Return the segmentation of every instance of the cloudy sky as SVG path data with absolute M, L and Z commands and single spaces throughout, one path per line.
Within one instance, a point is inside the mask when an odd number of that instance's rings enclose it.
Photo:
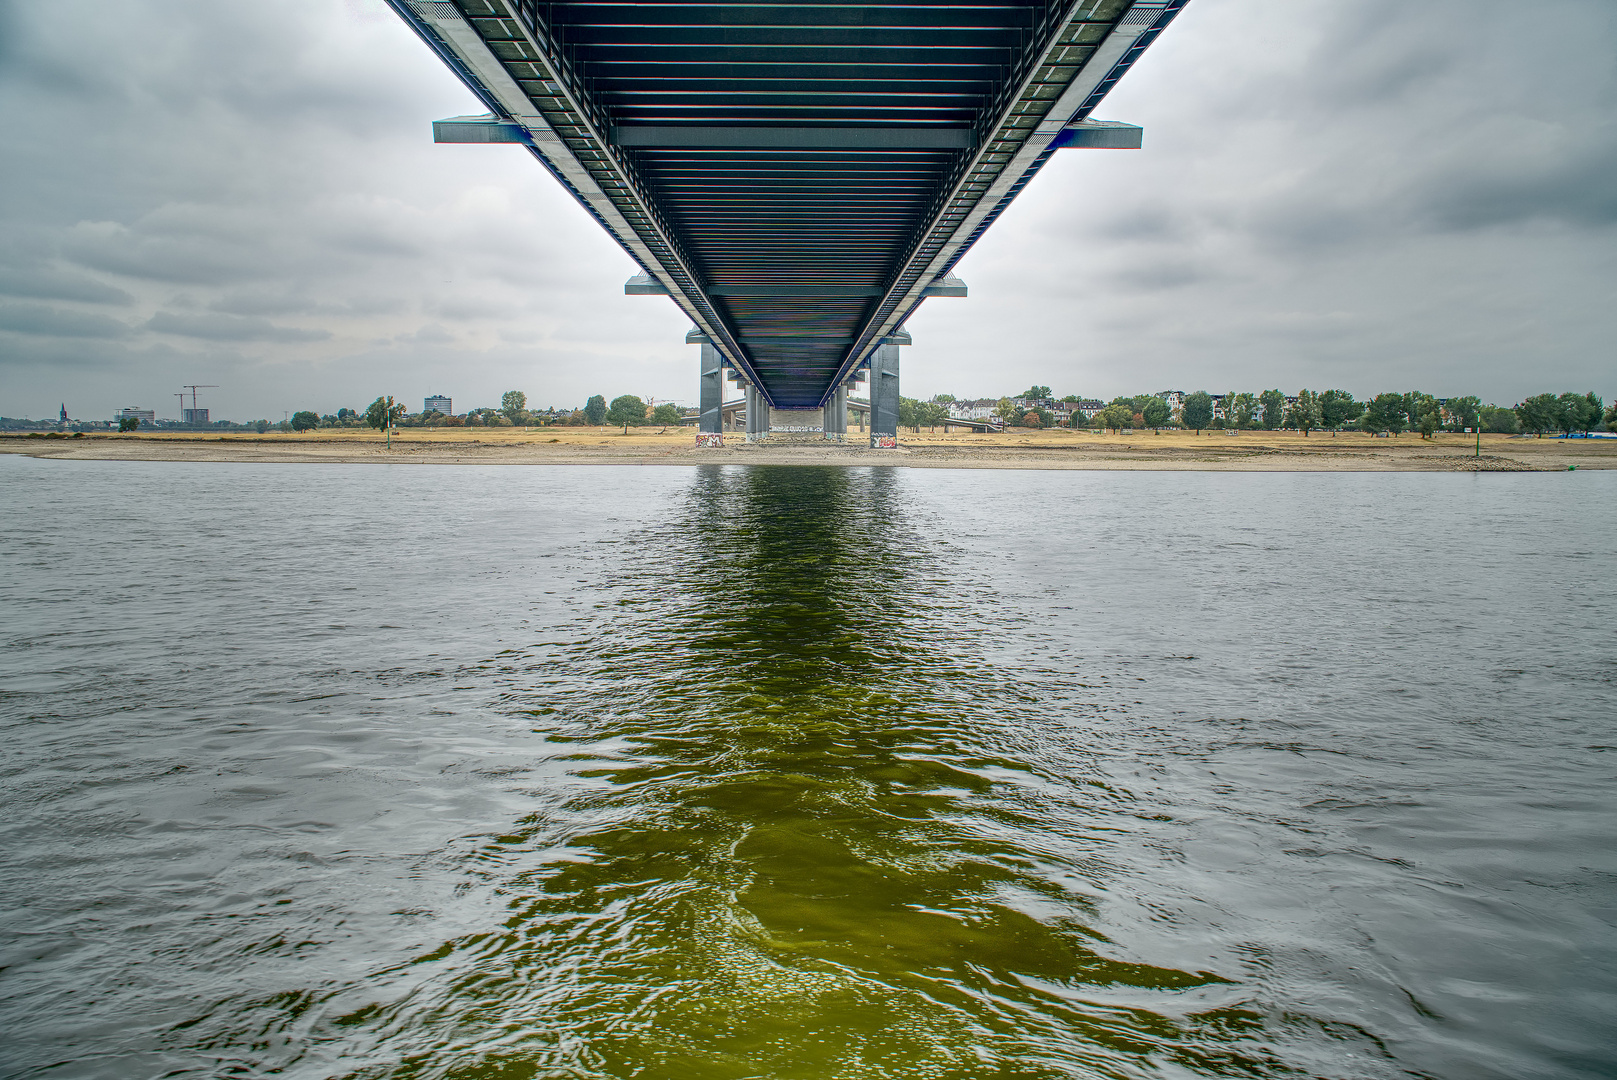
M 1145 126 L 1144 151 L 1063 151 L 959 267 L 972 297 L 930 301 L 909 324 L 917 343 L 904 354 L 905 393 L 997 396 L 1036 383 L 1096 397 L 1163 389 L 1345 388 L 1360 395 L 1406 388 L 1513 403 L 1529 393 L 1573 389 L 1617 398 L 1617 5 L 1608 0 L 1423 0 L 1195 0 L 1096 114 Z M 688 324 L 667 299 L 622 296 L 633 262 L 517 147 L 432 145 L 431 120 L 481 109 L 378 0 L 279 0 L 273 4 L 156 0 L 0 0 L 0 415 L 103 417 L 128 404 L 175 416 L 181 383 L 220 383 L 201 398 L 216 416 L 241 420 L 361 406 L 378 395 L 450 394 L 461 411 L 518 387 L 536 404 L 577 405 L 592 392 L 693 400 L 697 351 L 681 342 Z

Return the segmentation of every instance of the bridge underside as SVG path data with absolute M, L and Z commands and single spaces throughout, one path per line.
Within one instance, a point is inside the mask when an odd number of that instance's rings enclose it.
M 646 270 L 631 291 L 669 295 L 686 312 L 728 367 L 775 409 L 822 409 L 927 295 L 964 294 L 948 275 L 956 262 L 1056 149 L 1066 146 L 1138 146 L 1138 129 L 1089 120 L 1090 111 L 1186 1 L 1081 0 L 1077 2 L 689 3 L 535 3 L 528 0 L 388 0 L 395 9 L 483 101 L 490 114 L 436 124 L 440 141 L 514 142 L 526 145 Z

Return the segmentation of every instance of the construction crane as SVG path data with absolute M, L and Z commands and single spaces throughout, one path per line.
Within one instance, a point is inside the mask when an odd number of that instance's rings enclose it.
M 185 395 L 184 390 L 174 395 L 180 399 L 181 415 L 182 422 L 184 415 L 184 404 L 183 404 Z
M 197 407 L 197 396 L 196 391 L 201 388 L 218 388 L 218 384 L 182 384 L 186 389 L 190 390 L 193 402 L 192 406 L 193 412 Z M 182 397 L 182 407 L 183 405 L 183 394 Z
M 217 388 L 219 384 L 182 384 L 184 388 L 191 391 L 192 401 L 191 415 L 187 418 L 183 405 L 183 394 L 181 395 L 182 413 L 182 421 L 196 423 L 195 417 L 198 408 L 196 391 L 201 388 Z

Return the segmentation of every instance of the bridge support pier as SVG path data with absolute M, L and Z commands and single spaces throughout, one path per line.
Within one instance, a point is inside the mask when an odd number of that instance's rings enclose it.
M 697 443 L 698 447 L 723 445 L 723 422 L 722 418 L 724 366 L 722 356 L 710 342 L 703 342 L 700 346 L 700 370 L 699 413 Z
M 763 398 L 755 386 L 748 384 L 745 389 L 746 397 L 746 437 L 749 442 L 759 440 L 767 436 L 770 429 L 768 410 Z
M 871 403 L 870 446 L 874 448 L 897 448 L 900 387 L 899 370 L 900 344 L 896 335 L 886 339 L 872 354 L 870 360 L 870 399 Z M 904 343 L 908 343 L 908 334 L 904 334 Z
M 845 442 L 847 430 L 847 407 L 848 385 L 844 383 L 839 386 L 834 394 L 824 407 L 823 430 L 828 441 Z

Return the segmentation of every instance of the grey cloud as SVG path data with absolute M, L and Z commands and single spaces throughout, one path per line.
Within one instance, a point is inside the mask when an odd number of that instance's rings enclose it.
M 1149 261 L 1115 272 L 1114 280 L 1128 288 L 1144 291 L 1158 291 L 1183 288 L 1205 280 L 1210 276 L 1205 268 L 1183 258 L 1169 257 Z
M 480 296 L 456 296 L 443 298 L 431 304 L 429 309 L 430 313 L 439 317 L 457 322 L 505 320 L 513 316 L 511 305 Z
M 103 314 L 81 312 L 34 304 L 0 304 L 0 329 L 35 335 L 74 338 L 116 338 L 130 334 L 131 328 L 126 324 Z
M 1599 226 L 1617 223 L 1617 127 L 1608 122 L 1599 128 L 1572 130 L 1564 128 L 1538 137 L 1520 127 L 1506 137 L 1530 145 L 1526 157 L 1500 160 L 1483 153 L 1472 154 L 1466 162 L 1423 184 L 1412 200 L 1420 213 L 1441 229 L 1477 229 L 1537 220 L 1558 221 L 1577 226 Z
M 403 343 L 442 344 L 454 342 L 457 338 L 442 326 L 437 324 L 430 324 L 420 328 L 415 332 L 398 335 L 394 340 Z
M 158 332 L 215 341 L 254 341 L 288 343 L 321 341 L 331 338 L 330 332 L 322 329 L 302 329 L 276 326 L 267 319 L 259 317 L 245 317 L 220 314 L 179 314 L 164 311 L 156 314 L 147 322 L 147 328 Z
M 135 346 L 128 342 L 104 339 L 0 335 L 0 365 L 6 368 L 10 377 L 16 378 L 29 371 L 47 374 L 67 370 L 95 371 L 97 395 L 115 387 L 108 385 L 108 381 L 124 381 L 128 376 L 152 365 L 194 364 L 217 361 L 216 357 L 199 357 L 167 345 Z M 65 396 L 83 399 L 86 388 L 80 387 Z M 82 415 L 93 415 L 93 408 Z
M 102 304 L 127 305 L 134 302 L 134 297 L 127 292 L 81 274 L 71 273 L 40 266 L 27 267 L 0 267 L 0 294 L 37 299 L 63 300 Z
M 218 284 L 260 277 L 266 272 L 261 261 L 247 245 L 231 243 L 229 239 L 199 233 L 191 235 L 149 235 L 114 222 L 83 222 L 68 231 L 64 238 L 63 255 L 84 266 L 132 278 L 193 285 Z

